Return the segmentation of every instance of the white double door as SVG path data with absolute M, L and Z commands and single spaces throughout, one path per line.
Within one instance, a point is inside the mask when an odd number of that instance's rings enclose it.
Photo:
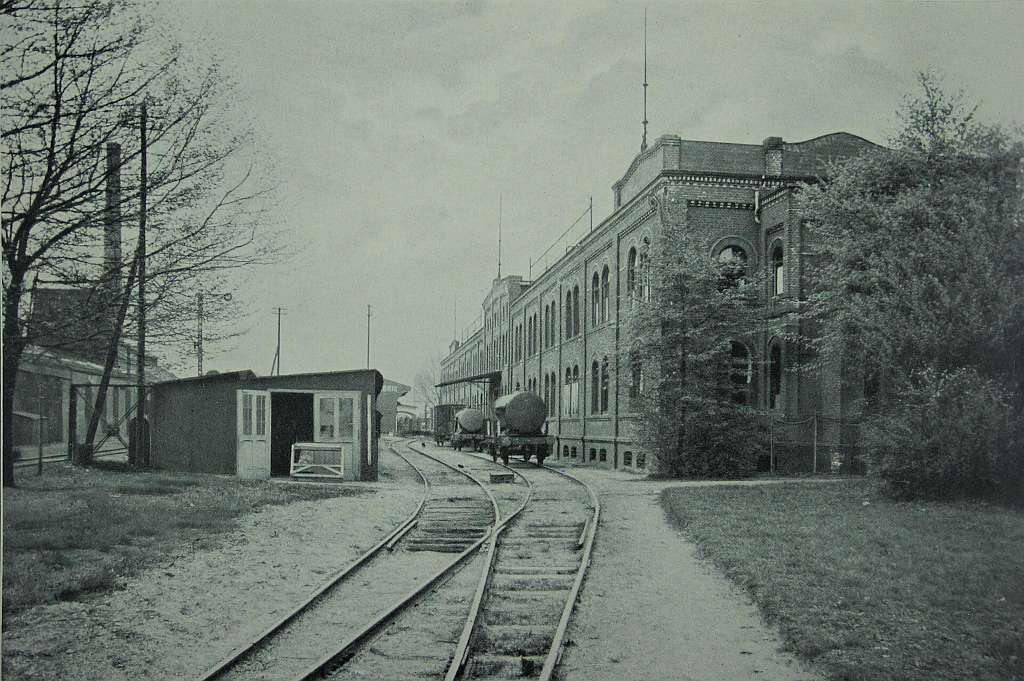
M 270 444 L 271 402 L 270 391 L 239 390 L 236 392 L 237 412 L 237 476 L 247 479 L 265 479 L 271 476 L 271 449 Z

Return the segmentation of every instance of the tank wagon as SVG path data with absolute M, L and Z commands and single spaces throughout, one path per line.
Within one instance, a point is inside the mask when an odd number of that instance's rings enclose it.
M 498 422 L 497 434 L 488 441 L 489 452 L 494 462 L 500 457 L 507 466 L 510 455 L 520 455 L 524 461 L 529 461 L 531 456 L 536 456 L 538 465 L 542 465 L 544 460 L 549 454 L 553 439 L 547 435 L 545 425 L 547 409 L 543 400 L 533 393 L 524 391 L 502 396 L 494 402 L 494 409 Z
M 463 446 L 472 447 L 474 451 L 480 451 L 488 436 L 486 427 L 487 423 L 483 413 L 479 410 L 474 408 L 465 408 L 455 413 L 455 430 L 452 436 L 452 446 L 457 450 L 461 450 Z
M 459 411 L 464 408 L 464 405 L 458 404 L 435 405 L 433 412 L 433 425 L 435 442 L 439 447 L 450 441 L 455 430 L 456 421 L 455 414 Z

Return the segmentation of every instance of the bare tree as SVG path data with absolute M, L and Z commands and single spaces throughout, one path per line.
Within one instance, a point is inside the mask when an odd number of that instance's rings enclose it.
M 4 258 L 3 363 L 3 484 L 13 484 L 13 404 L 19 363 L 26 346 L 60 347 L 91 335 L 110 340 L 116 312 L 132 290 L 121 287 L 120 272 L 125 262 L 102 262 L 105 188 L 104 152 L 111 142 L 125 149 L 120 165 L 122 215 L 130 217 L 139 213 L 141 141 L 138 113 L 141 102 L 147 101 L 150 113 L 145 150 L 147 160 L 146 340 L 167 349 L 190 347 L 198 292 L 232 288 L 232 270 L 273 258 L 276 241 L 262 234 L 264 184 L 256 178 L 248 158 L 249 136 L 229 123 L 231 84 L 215 65 L 193 64 L 162 27 L 158 33 L 125 0 L 28 0 L 3 6 L 5 28 L 0 46 L 0 92 L 5 103 L 2 136 L 5 148 L 2 241 Z M 63 317 L 58 328 L 30 328 L 26 323 L 31 290 L 43 286 L 73 287 L 90 303 Z M 208 338 L 225 332 L 230 303 L 220 298 L 208 300 Z M 124 333 L 134 333 L 139 311 L 133 306 L 126 310 Z M 126 219 L 125 240 L 131 242 L 135 232 Z
M 433 408 L 440 404 L 440 389 L 436 387 L 440 380 L 440 359 L 435 356 L 430 359 L 425 367 L 415 375 L 412 390 L 413 399 L 426 406 L 428 414 L 433 414 Z

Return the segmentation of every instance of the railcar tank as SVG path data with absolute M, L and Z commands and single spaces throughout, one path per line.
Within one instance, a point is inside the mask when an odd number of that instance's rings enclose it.
M 545 430 L 547 407 L 541 398 L 530 392 L 520 391 L 498 398 L 493 405 L 499 426 L 498 433 L 488 444 L 492 459 L 496 461 L 500 457 L 507 466 L 510 455 L 518 455 L 528 462 L 532 456 L 536 456 L 538 465 L 542 465 L 550 450 L 553 438 L 546 435 Z

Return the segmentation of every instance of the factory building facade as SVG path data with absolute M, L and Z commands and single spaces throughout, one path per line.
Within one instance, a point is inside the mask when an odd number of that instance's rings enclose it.
M 629 317 L 637 299 L 651 296 L 646 270 L 660 231 L 681 223 L 704 235 L 709 259 L 737 261 L 747 270 L 766 273 L 767 320 L 734 345 L 733 362 L 746 364 L 746 402 L 785 422 L 814 424 L 816 439 L 839 442 L 845 437 L 839 430 L 851 400 L 842 390 L 841 367 L 830 367 L 815 373 L 789 371 L 797 363 L 796 350 L 785 342 L 786 333 L 795 331 L 792 312 L 808 292 L 806 231 L 796 211 L 795 194 L 803 183 L 820 181 L 832 164 L 879 147 L 864 139 L 841 131 L 795 144 L 770 136 L 760 145 L 694 141 L 667 134 L 639 154 L 613 188 L 614 212 L 532 282 L 515 275 L 495 279 L 482 304 L 482 325 L 463 341 L 453 341 L 441 363 L 440 402 L 480 407 L 486 414 L 497 396 L 525 389 L 540 395 L 548 405 L 548 433 L 556 438 L 554 455 L 576 464 L 640 470 L 647 466 L 647 453 L 632 431 L 639 416 L 634 409 L 635 395 L 643 389 L 642 371 L 622 359 L 620 349 L 629 346 Z

